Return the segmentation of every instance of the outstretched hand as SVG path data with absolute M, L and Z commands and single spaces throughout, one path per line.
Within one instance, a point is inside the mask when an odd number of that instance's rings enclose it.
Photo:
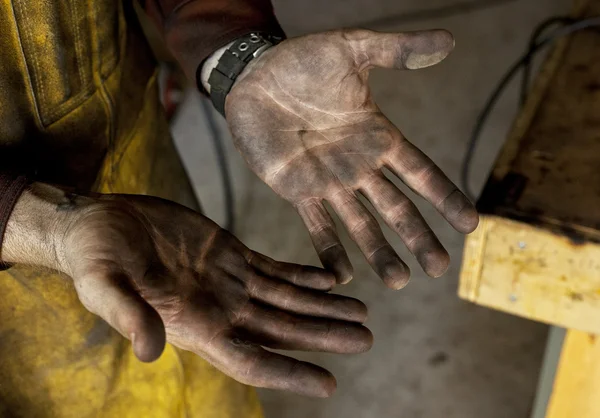
M 139 196 L 102 196 L 92 199 L 68 194 L 65 202 L 59 204 L 63 228 L 57 234 L 56 267 L 72 277 L 79 297 L 86 308 L 101 317 L 132 342 L 135 355 L 144 362 L 159 358 L 167 341 L 180 348 L 196 353 L 230 376 L 243 383 L 255 386 L 288 390 L 311 396 L 328 396 L 335 390 L 336 380 L 326 369 L 270 351 L 264 348 L 341 353 L 361 353 L 372 346 L 372 333 L 361 324 L 366 320 L 367 310 L 363 303 L 354 299 L 327 293 L 335 284 L 335 276 L 317 268 L 277 262 L 250 250 L 232 235 L 201 215 L 174 203 L 155 198 Z
M 386 240 L 376 220 L 358 199 L 358 193 L 364 195 L 415 256 L 427 274 L 434 277 L 442 275 L 449 265 L 449 256 L 414 205 L 381 171 L 387 167 L 412 189 L 431 203 L 455 229 L 463 233 L 473 232 L 478 223 L 478 215 L 473 205 L 430 159 L 406 139 L 402 134 L 381 112 L 373 100 L 368 84 L 369 69 L 376 67 L 414 70 L 437 64 L 449 54 L 455 45 L 452 35 L 444 30 L 386 34 L 365 30 L 340 30 L 290 39 L 268 50 L 244 71 L 226 99 L 226 115 L 237 147 L 253 171 L 277 193 L 294 205 L 306 225 L 324 267 L 335 273 L 338 282 L 345 283 L 352 279 L 352 267 L 324 204 L 328 202 L 342 220 L 347 230 L 377 274 L 393 289 L 403 288 L 409 280 L 409 269 Z

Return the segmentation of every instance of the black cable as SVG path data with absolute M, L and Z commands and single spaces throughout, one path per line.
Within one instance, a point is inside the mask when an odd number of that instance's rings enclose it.
M 224 142 L 216 121 L 213 115 L 212 107 L 212 103 L 209 103 L 207 99 L 201 97 L 201 103 L 204 115 L 208 123 L 208 127 L 211 133 L 217 157 L 217 160 L 222 179 L 224 194 L 224 202 L 226 214 L 225 229 L 232 233 L 235 233 L 235 198 L 228 164 L 226 151 L 224 147 Z
M 432 8 L 412 11 L 397 15 L 392 15 L 366 22 L 363 22 L 358 26 L 366 28 L 373 28 L 386 27 L 393 25 L 411 23 L 425 20 L 443 18 L 464 14 L 510 3 L 518 0 L 484 0 L 472 1 L 462 1 L 437 8 Z
M 461 172 L 461 181 L 463 189 L 469 198 L 475 200 L 474 194 L 471 191 L 468 183 L 472 158 L 483 127 L 500 96 L 508 84 L 522 67 L 534 57 L 543 47 L 555 42 L 559 39 L 576 32 L 593 27 L 600 26 L 600 16 L 591 18 L 580 20 L 560 28 L 541 40 L 529 47 L 528 51 L 515 62 L 502 78 L 487 101 L 477 120 L 467 147 L 466 153 Z
M 555 25 L 564 25 L 572 23 L 576 20 L 569 17 L 551 17 L 537 26 L 531 35 L 529 43 L 528 50 L 531 50 L 546 30 Z M 520 100 L 521 108 L 525 103 L 529 92 L 529 88 L 531 77 L 531 72 L 532 56 L 523 64 L 523 75 L 520 96 Z

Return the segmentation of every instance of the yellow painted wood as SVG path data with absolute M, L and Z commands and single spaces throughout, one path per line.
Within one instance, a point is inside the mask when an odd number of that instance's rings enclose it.
M 559 44 L 549 56 L 519 117 L 495 165 L 478 205 L 483 214 L 480 228 L 467 239 L 459 294 L 465 299 L 511 313 L 559 326 L 600 333 L 600 212 L 600 81 L 600 35 L 592 30 L 575 35 Z M 573 15 L 582 17 L 600 15 L 600 0 L 577 0 Z
M 476 303 L 513 314 L 559 326 L 600 334 L 600 245 L 592 242 L 576 244 L 566 237 L 528 224 L 495 216 L 483 216 L 480 226 L 474 234 L 468 237 L 466 242 L 459 294 L 463 298 Z
M 568 333 L 563 346 L 560 363 L 547 413 L 546 418 L 600 418 L 600 335 L 588 334 L 583 332 L 570 330 Z

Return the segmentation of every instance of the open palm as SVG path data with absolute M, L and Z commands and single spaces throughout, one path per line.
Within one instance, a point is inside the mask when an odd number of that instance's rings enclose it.
M 236 145 L 254 172 L 276 192 L 295 206 L 307 227 L 323 265 L 335 273 L 339 282 L 344 283 L 352 279 L 352 267 L 336 233 L 335 226 L 324 205 L 327 201 L 339 216 L 372 267 L 389 287 L 397 289 L 406 285 L 410 271 L 386 240 L 376 220 L 358 198 L 357 193 L 364 195 L 403 241 L 429 275 L 436 277 L 444 273 L 450 263 L 448 254 L 411 201 L 382 173 L 385 166 L 427 200 L 460 232 L 469 233 L 477 226 L 478 216 L 472 204 L 429 158 L 404 138 L 400 131 L 383 115 L 373 100 L 368 85 L 369 70 L 374 67 L 417 69 L 436 64 L 445 58 L 455 45 L 451 34 L 442 30 L 394 34 L 385 34 L 364 30 L 342 30 L 311 35 L 288 40 L 269 50 L 244 72 L 227 98 L 226 114 Z
M 126 195 L 104 196 L 93 199 L 77 198 L 81 203 L 72 217 L 60 246 L 60 269 L 72 277 L 80 299 L 87 309 L 101 317 L 133 343 L 134 352 L 141 360 L 152 361 L 161 355 L 166 341 L 180 348 L 196 353 L 225 373 L 243 383 L 261 387 L 288 390 L 310 396 L 330 396 L 336 384 L 334 377 L 323 368 L 268 350 L 264 348 L 341 353 L 361 353 L 371 348 L 373 336 L 361 323 L 366 320 L 367 308 L 361 301 L 325 292 L 334 286 L 336 280 L 331 273 L 313 267 L 277 262 L 244 246 L 240 241 L 205 217 L 174 203 L 151 197 Z

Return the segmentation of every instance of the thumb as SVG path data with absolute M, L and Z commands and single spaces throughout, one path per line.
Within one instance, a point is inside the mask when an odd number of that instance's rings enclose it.
M 362 50 L 369 59 L 371 66 L 390 68 L 414 70 L 436 65 L 445 59 L 453 49 L 455 43 L 452 35 L 449 31 L 438 29 L 440 30 L 431 30 L 408 32 L 395 34 L 366 31 L 361 37 L 360 44 Z
M 144 362 L 151 362 L 157 360 L 163 352 L 166 342 L 166 335 L 164 325 L 158 313 L 138 294 L 131 288 L 129 278 L 123 273 L 116 274 L 98 271 L 84 276 L 75 280 L 77 292 L 80 300 L 89 311 L 99 316 L 126 338 L 131 340 L 134 353 L 138 359 Z

